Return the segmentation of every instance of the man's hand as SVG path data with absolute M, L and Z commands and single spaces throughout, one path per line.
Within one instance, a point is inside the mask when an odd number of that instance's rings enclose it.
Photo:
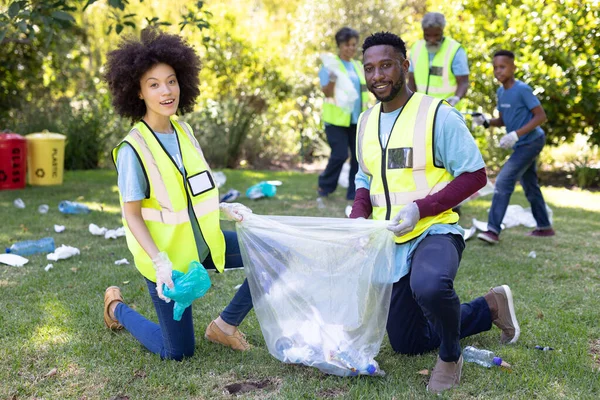
M 335 83 L 337 79 L 337 76 L 335 72 L 331 71 L 329 71 L 329 80 L 330 82 L 334 82 Z
M 446 100 L 450 105 L 454 107 L 460 100 L 461 99 L 457 96 L 452 96 L 446 99 Z
M 219 206 L 220 209 L 227 218 L 229 220 L 237 222 L 241 222 L 243 219 L 245 214 L 252 214 L 252 210 L 240 203 L 226 203 L 222 202 Z
M 489 122 L 486 117 L 482 114 L 473 114 L 472 117 L 472 129 L 478 126 L 483 126 L 487 129 L 490 125 Z
M 509 149 L 513 147 L 518 140 L 519 139 L 518 135 L 515 131 L 511 131 L 511 132 L 505 135 L 500 139 L 499 146 L 505 149 Z
M 156 257 L 152 259 L 153 266 L 156 272 L 156 288 L 158 297 L 168 303 L 172 300 L 163 294 L 163 284 L 166 284 L 168 288 L 173 288 L 174 284 L 172 280 L 172 264 L 168 256 L 165 252 L 160 252 Z
M 412 202 L 406 206 L 401 209 L 398 213 L 390 222 L 387 229 L 393 232 L 398 237 L 402 236 L 414 230 L 416 225 L 420 219 L 420 214 L 419 209 L 416 203 Z

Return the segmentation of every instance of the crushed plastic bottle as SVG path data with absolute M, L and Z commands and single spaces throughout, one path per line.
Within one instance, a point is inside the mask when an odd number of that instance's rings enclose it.
M 485 367 L 490 368 L 493 366 L 499 366 L 507 368 L 511 368 L 510 364 L 509 364 L 502 360 L 502 358 L 495 356 L 494 352 L 488 350 L 482 349 L 478 349 L 472 346 L 468 346 L 463 349 L 463 356 L 464 360 L 468 362 L 472 362 Z
M 41 253 L 52 253 L 55 249 L 55 243 L 53 237 L 47 237 L 37 240 L 33 240 L 23 241 L 15 243 L 8 248 L 6 248 L 6 253 L 16 254 L 22 256 L 26 256 Z
M 58 208 L 61 213 L 68 214 L 85 214 L 90 213 L 90 209 L 84 204 L 79 203 L 65 200 L 59 203 Z
M 364 356 L 359 352 L 349 348 L 344 350 L 330 351 L 329 358 L 351 371 L 353 375 L 376 375 L 379 369 L 379 367 L 376 361 Z
M 44 214 L 48 213 L 49 209 L 49 206 L 47 204 L 43 204 L 38 207 L 38 212 L 42 214 Z
M 220 199 L 221 202 L 233 202 L 240 196 L 240 192 L 234 189 L 230 189 L 227 193 L 223 194 Z
M 16 208 L 23 209 L 26 207 L 24 201 L 20 198 L 18 198 L 14 200 L 13 204 Z
M 191 305 L 194 300 L 203 296 L 211 286 L 211 282 L 208 273 L 201 263 L 196 261 L 192 261 L 186 274 L 176 270 L 173 271 L 172 278 L 174 285 L 172 289 L 163 284 L 163 294 L 171 299 L 175 302 L 173 312 L 173 320 L 180 321 L 185 309 Z
M 264 197 L 274 197 L 277 191 L 276 185 L 268 181 L 262 181 L 247 189 L 246 193 L 246 197 L 253 199 L 258 199 Z

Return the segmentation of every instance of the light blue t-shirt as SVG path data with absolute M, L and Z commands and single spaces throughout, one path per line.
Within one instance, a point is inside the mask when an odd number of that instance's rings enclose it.
M 118 186 L 123 202 L 130 202 L 142 200 L 146 198 L 146 191 L 148 190 L 146 178 L 138 157 L 132 147 L 127 144 L 122 144 L 118 153 L 116 166 L 118 174 Z M 158 139 L 177 166 L 183 174 L 184 168 L 176 134 L 170 133 L 161 133 L 155 132 Z M 188 201 L 188 210 L 195 239 L 197 245 L 199 258 L 201 262 L 209 255 L 209 249 L 201 234 L 200 228 Z
M 360 79 L 354 67 L 354 64 L 350 61 L 341 60 L 345 67 L 349 77 L 353 84 L 358 94 L 358 100 L 354 103 L 354 107 L 352 112 L 351 123 L 356 124 L 362 110 L 361 90 Z M 319 71 L 319 76 L 321 87 L 326 86 L 329 82 L 329 72 L 325 67 L 321 67 Z
M 462 46 L 457 51 L 453 60 L 451 66 L 452 73 L 456 76 L 462 76 L 469 75 L 469 70 L 468 61 L 467 57 L 466 52 Z M 409 71 L 414 73 L 414 65 L 416 62 L 411 56 Z M 429 53 L 429 64 L 431 65 L 432 62 L 436 53 Z
M 434 151 L 436 164 L 444 166 L 447 171 L 456 177 L 466 172 L 474 172 L 486 166 L 477 145 L 467 127 L 463 117 L 455 108 L 442 104 L 437 111 L 434 135 L 435 147 Z M 427 235 L 438 234 L 463 234 L 463 229 L 457 224 L 434 224 L 418 237 L 408 242 L 396 245 L 394 280 L 396 282 L 406 275 L 410 270 L 412 256 L 418 245 Z M 386 143 L 395 122 L 402 108 L 389 113 L 381 113 L 380 124 L 380 137 L 382 143 Z M 356 189 L 363 188 L 370 189 L 370 179 L 359 166 L 355 179 Z
M 507 132 L 514 131 L 522 127 L 530 121 L 534 116 L 531 110 L 536 107 L 542 105 L 535 95 L 531 87 L 525 83 L 516 79 L 514 85 L 510 88 L 505 90 L 503 86 L 498 87 L 497 94 L 498 101 L 497 108 L 502 115 L 502 119 L 506 127 Z M 540 126 L 524 135 L 520 136 L 514 147 L 518 147 L 531 142 L 537 139 L 545 133 Z

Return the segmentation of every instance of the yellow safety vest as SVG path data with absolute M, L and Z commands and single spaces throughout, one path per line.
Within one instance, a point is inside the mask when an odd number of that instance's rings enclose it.
M 421 40 L 414 44 L 411 49 L 411 60 L 414 64 L 414 78 L 418 92 L 430 95 L 436 98 L 445 99 L 454 95 L 457 88 L 456 76 L 452 73 L 452 62 L 458 50 L 461 46 L 458 42 L 449 37 L 445 37 L 441 47 L 434 57 L 430 66 L 429 63 L 429 55 L 425 45 L 425 40 Z
M 322 120 L 326 123 L 338 126 L 347 127 L 351 126 L 351 118 L 352 114 L 337 106 L 334 98 L 326 98 L 323 104 L 322 113 Z M 355 70 L 359 78 L 361 90 L 360 96 L 361 102 L 361 108 L 363 112 L 368 108 L 369 98 L 369 93 L 366 87 L 366 83 L 363 66 L 361 62 L 356 60 L 352 60 Z M 348 76 L 348 74 L 344 64 L 338 56 L 337 58 L 339 62 L 341 71 L 345 71 Z
M 146 198 L 141 201 L 141 212 L 145 223 L 158 249 L 167 253 L 173 265 L 173 269 L 186 273 L 191 261 L 200 261 L 192 227 L 190 220 L 188 206 L 192 209 L 217 270 L 223 272 L 225 255 L 225 240 L 219 224 L 219 195 L 212 173 L 204 157 L 201 149 L 188 124 L 179 122 L 171 117 L 171 122 L 175 129 L 181 153 L 185 174 L 181 173 L 175 163 L 164 149 L 151 129 L 142 121 L 137 123 L 121 143 L 111 151 L 116 166 L 118 152 L 124 143 L 128 143 L 136 153 L 147 179 L 147 188 Z M 157 280 L 151 259 L 135 238 L 128 226 L 123 214 L 123 219 L 128 247 L 134 258 L 135 264 L 142 275 L 152 281 Z M 120 194 L 120 203 L 123 211 L 123 200 Z
M 381 110 L 381 102 L 362 114 L 359 120 L 357 138 L 357 158 L 363 172 L 370 177 L 370 198 L 373 208 L 373 220 L 389 220 L 399 212 L 404 206 L 441 190 L 454 178 L 443 166 L 435 166 L 434 139 L 434 127 L 437 109 L 443 101 L 420 93 L 414 93 L 400 112 L 387 142 L 381 145 L 379 131 L 379 122 Z M 449 209 L 437 215 L 421 218 L 413 231 L 401 237 L 396 237 L 396 243 L 404 243 L 420 235 L 434 224 L 456 223 L 459 219 L 458 214 Z

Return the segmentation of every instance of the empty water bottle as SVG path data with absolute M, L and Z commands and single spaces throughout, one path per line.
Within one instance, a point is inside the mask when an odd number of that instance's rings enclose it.
M 330 359 L 337 362 L 349 370 L 355 375 L 361 374 L 366 375 L 376 375 L 379 369 L 378 365 L 376 361 L 365 356 L 359 352 L 349 348 L 344 350 L 332 351 L 330 353 Z
M 85 214 L 90 213 L 90 209 L 85 205 L 80 203 L 69 201 L 61 201 L 58 206 L 59 211 L 65 214 Z
M 37 240 L 31 240 L 18 242 L 6 249 L 6 253 L 16 254 L 22 256 L 26 256 L 35 254 L 40 253 L 50 253 L 54 252 L 55 248 L 55 243 L 53 237 L 47 237 Z
M 510 364 L 509 364 L 504 361 L 499 357 L 495 356 L 494 352 L 488 350 L 482 349 L 478 349 L 471 346 L 467 346 L 463 351 L 463 357 L 465 361 L 469 362 L 473 362 L 482 366 L 489 368 L 493 366 L 501 366 L 506 368 L 510 368 Z

